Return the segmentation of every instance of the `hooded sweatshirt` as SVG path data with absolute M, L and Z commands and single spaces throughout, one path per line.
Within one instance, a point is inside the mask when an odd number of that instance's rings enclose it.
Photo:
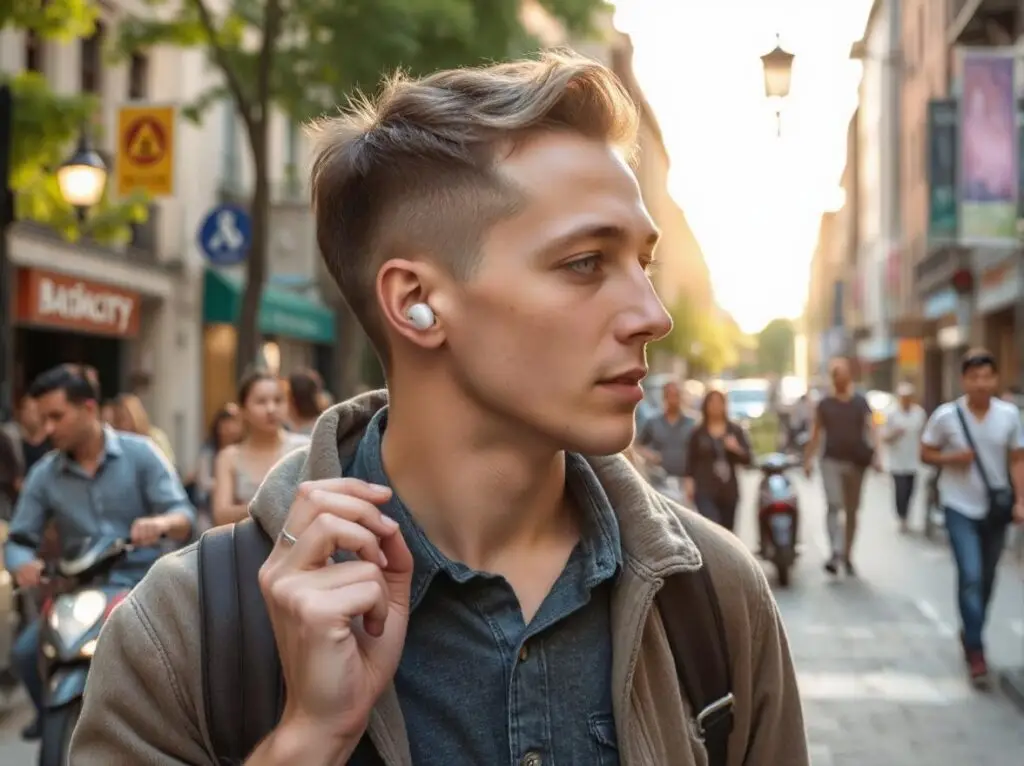
M 654 599 L 667 576 L 709 566 L 720 604 L 729 650 L 735 707 L 733 731 L 729 743 L 729 766 L 808 766 L 809 760 L 797 685 L 784 629 L 768 584 L 757 562 L 730 534 L 654 492 L 622 456 L 613 456 L 588 459 L 619 518 L 623 565 L 611 598 L 612 693 L 620 763 L 624 766 L 707 766 L 707 754 L 697 735 L 692 708 L 681 694 L 671 650 Z M 90 673 L 82 716 L 71 743 L 71 762 L 78 766 L 216 766 L 203 707 L 197 549 L 192 546 L 163 558 L 110 617 L 103 630 Z M 271 471 L 249 508 L 252 516 L 273 539 L 279 535 L 300 482 L 340 477 L 373 414 L 387 403 L 384 392 L 371 392 L 324 412 L 314 430 L 310 445 L 287 456 Z M 392 684 L 377 701 L 368 734 L 386 766 L 413 766 L 400 701 Z

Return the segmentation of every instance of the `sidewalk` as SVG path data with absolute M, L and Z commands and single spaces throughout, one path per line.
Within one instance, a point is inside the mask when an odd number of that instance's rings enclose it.
M 874 475 L 867 481 L 856 553 L 859 579 L 830 581 L 822 571 L 824 511 L 819 485 L 801 487 L 807 544 L 789 591 L 775 590 L 791 643 L 800 682 L 814 766 L 1018 766 L 1024 762 L 1024 719 L 998 690 L 978 693 L 967 683 L 956 637 L 952 563 L 946 546 L 896 534 L 887 477 Z M 1013 577 L 1017 564 L 1006 561 L 989 631 L 994 663 L 1003 665 L 1021 661 L 1012 621 L 1020 615 L 1022 587 Z

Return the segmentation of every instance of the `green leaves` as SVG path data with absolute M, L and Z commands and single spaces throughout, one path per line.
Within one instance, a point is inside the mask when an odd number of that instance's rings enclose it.
M 76 240 L 86 233 L 99 242 L 126 242 L 130 235 L 129 223 L 145 221 L 147 214 L 146 198 L 141 195 L 117 202 L 106 198 L 89 215 L 84 227 L 72 207 L 61 196 L 54 172 L 67 157 L 82 129 L 91 124 L 98 104 L 92 95 L 62 95 L 54 93 L 42 75 L 31 72 L 24 72 L 5 79 L 11 87 L 14 99 L 14 118 L 12 148 L 13 167 L 8 181 L 15 193 L 15 214 L 17 219 L 37 221 L 52 227 L 69 240 Z M 42 37 L 63 40 L 90 35 L 94 31 L 97 12 L 96 4 L 88 0 L 14 0 L 0 5 L 0 28 L 10 26 L 31 31 Z

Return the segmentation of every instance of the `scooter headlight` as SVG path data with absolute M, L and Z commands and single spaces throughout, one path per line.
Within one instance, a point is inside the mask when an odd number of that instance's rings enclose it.
M 75 593 L 58 597 L 52 606 L 49 618 L 50 626 L 65 646 L 70 646 L 78 640 L 102 618 L 107 607 L 108 599 L 106 594 L 99 590 L 84 590 Z

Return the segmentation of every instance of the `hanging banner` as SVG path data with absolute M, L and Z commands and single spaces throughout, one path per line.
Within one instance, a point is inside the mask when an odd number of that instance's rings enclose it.
M 929 243 L 936 244 L 955 241 L 958 230 L 957 176 L 958 152 L 958 104 L 954 99 L 931 100 L 928 105 L 928 165 L 929 203 L 928 235 Z
M 1016 242 L 1016 225 L 1018 194 L 1018 141 L 1014 51 L 1001 49 L 965 49 L 962 58 L 962 93 L 960 101 L 960 155 L 959 172 L 960 214 L 960 240 L 967 245 L 999 245 L 1013 247 Z

